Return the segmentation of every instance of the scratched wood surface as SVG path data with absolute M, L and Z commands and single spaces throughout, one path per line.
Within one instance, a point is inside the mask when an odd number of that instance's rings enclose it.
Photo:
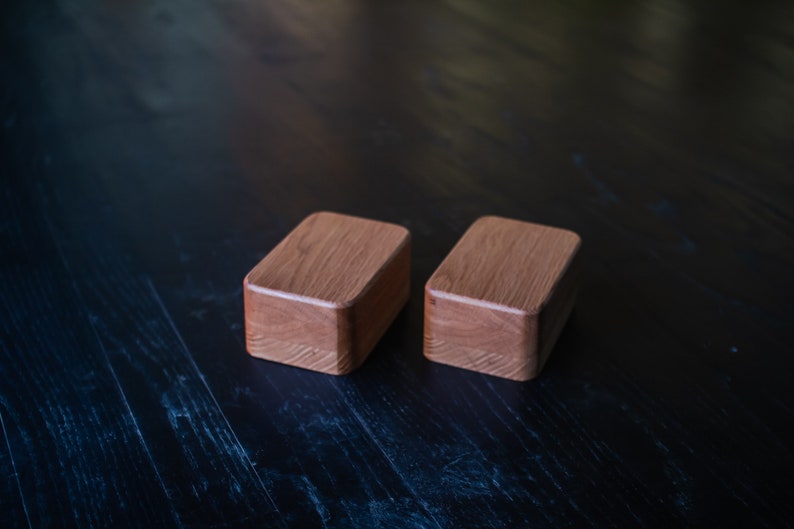
M 0 28 L 0 527 L 552 527 L 790 526 L 794 517 L 794 391 L 794 238 L 794 150 L 794 17 L 791 2 L 684 5 L 675 1 L 524 3 L 460 0 L 421 2 L 196 0 L 105 2 L 3 2 Z M 412 298 L 363 366 L 349 377 L 336 378 L 252 359 L 245 353 L 241 279 L 300 219 L 320 209 L 401 223 L 412 231 Z M 431 363 L 422 357 L 422 285 L 472 221 L 488 213 L 572 229 L 584 239 L 578 303 L 541 377 L 524 385 Z

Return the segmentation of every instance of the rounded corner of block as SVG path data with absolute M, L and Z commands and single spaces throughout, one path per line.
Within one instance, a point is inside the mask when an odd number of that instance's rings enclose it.
M 395 245 L 392 253 L 392 257 L 398 254 L 406 248 L 410 251 L 412 240 L 412 236 L 410 230 L 404 226 L 393 222 L 376 221 L 374 222 L 379 222 L 384 225 L 395 234 Z
M 358 365 L 354 367 L 346 367 L 338 368 L 332 371 L 326 371 L 326 375 L 327 374 L 337 377 L 343 377 L 349 375 L 358 369 Z
M 400 246 L 411 246 L 412 242 L 412 235 L 409 229 L 404 226 L 398 224 L 394 224 L 398 230 L 401 236 L 401 241 Z
M 426 283 L 424 289 L 424 294 L 425 302 L 428 303 L 435 304 L 436 299 L 443 296 L 443 294 L 439 295 L 442 291 L 438 289 L 431 284 L 432 276 Z
M 540 370 L 534 357 L 530 356 L 523 360 L 517 365 L 509 365 L 509 363 L 505 365 L 505 371 L 498 373 L 499 372 L 489 373 L 512 381 L 521 383 L 530 381 L 538 377 Z
M 427 339 L 425 339 L 422 350 L 422 355 L 425 360 L 432 362 L 436 362 L 433 354 L 432 347 L 428 342 Z
M 511 379 L 514 381 L 521 383 L 528 382 L 538 377 L 539 373 L 536 371 L 531 371 L 533 372 L 522 373 Z
M 363 292 L 351 298 L 339 300 L 327 301 L 330 308 L 341 317 L 347 316 L 344 312 L 349 312 L 360 300 L 364 294 Z M 348 316 L 352 318 L 352 315 Z
M 490 222 L 506 220 L 504 219 L 506 218 L 491 214 L 486 214 L 488 215 L 483 215 L 478 217 L 471 225 L 471 227 Z
M 317 217 L 319 217 L 333 215 L 335 215 L 335 213 L 327 210 L 319 210 L 311 213 L 304 218 L 309 219 Z
M 253 271 L 247 274 L 243 279 L 243 295 L 252 294 L 267 294 L 269 289 L 268 289 L 257 284 L 251 277 Z
M 400 224 L 393 222 L 384 222 L 384 224 L 387 224 L 393 228 L 396 232 L 400 233 L 403 238 L 410 241 L 411 237 L 411 233 L 408 228 Z
M 427 293 L 431 293 L 434 295 L 439 295 L 443 296 L 445 291 L 437 284 L 440 282 L 444 282 L 443 278 L 443 274 L 440 274 L 439 271 L 443 263 L 441 264 L 425 282 L 424 291 Z
M 320 211 L 315 211 L 307 215 L 300 223 L 301 224 L 308 223 L 314 221 L 320 221 L 324 218 L 338 216 L 339 214 L 331 211 L 325 210 L 318 210 Z
M 255 345 L 255 343 L 253 339 L 246 334 L 244 348 L 246 353 L 249 357 L 261 360 L 263 359 L 261 352 Z M 247 328 L 249 324 L 246 318 L 245 324 Z
M 259 292 L 261 287 L 260 287 L 252 280 L 251 276 L 253 272 L 252 271 L 245 275 L 242 282 L 243 290 L 243 297 L 245 298 L 251 295 L 253 295 Z
M 333 371 L 328 373 L 338 376 L 343 376 L 348 375 L 359 369 L 365 362 L 369 356 L 370 351 L 364 351 L 365 354 L 356 354 L 351 344 L 345 351 L 337 351 L 337 361 Z
M 558 228 L 571 242 L 573 248 L 573 252 L 575 252 L 581 247 L 582 243 L 582 237 L 576 232 L 572 230 L 564 228 Z

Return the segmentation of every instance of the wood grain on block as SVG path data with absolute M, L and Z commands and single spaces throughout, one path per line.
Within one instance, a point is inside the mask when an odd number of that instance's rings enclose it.
M 463 236 L 427 282 L 425 292 L 424 354 L 430 360 L 520 381 L 534 378 L 542 368 L 573 307 L 576 291 L 577 261 L 575 257 L 581 242 L 579 236 L 567 230 L 503 218 L 490 216 L 478 219 Z
M 410 270 L 410 234 L 405 228 L 393 224 L 321 211 L 306 218 L 258 264 L 244 278 L 244 295 L 247 350 L 252 356 L 331 374 L 347 374 L 362 363 L 408 299 Z

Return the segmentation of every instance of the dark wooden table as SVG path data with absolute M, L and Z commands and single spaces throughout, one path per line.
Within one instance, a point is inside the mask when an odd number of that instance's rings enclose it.
M 209 0 L 97 2 L 3 2 L 0 43 L 0 419 L 0 527 L 557 527 L 792 526 L 794 507 L 794 5 L 787 3 L 570 2 Z M 340 379 L 253 359 L 244 352 L 241 283 L 244 274 L 306 215 L 319 209 L 402 223 L 413 235 L 412 295 L 408 304 L 359 372 Z M 422 357 L 422 285 L 471 222 L 488 213 L 570 228 L 583 236 L 583 270 L 578 304 L 540 379 L 517 383 L 430 363 Z

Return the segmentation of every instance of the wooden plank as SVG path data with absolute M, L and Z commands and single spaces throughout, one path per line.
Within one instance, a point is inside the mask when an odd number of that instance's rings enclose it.
M 372 438 L 355 411 L 350 409 L 334 378 L 258 361 L 245 354 L 241 332 L 243 319 L 239 275 L 212 267 L 227 283 L 196 298 L 190 293 L 172 294 L 161 300 L 153 281 L 135 273 L 129 262 L 138 260 L 121 246 L 126 237 L 118 235 L 116 222 L 100 204 L 108 203 L 97 187 L 77 180 L 64 187 L 54 180 L 50 183 L 57 196 L 41 195 L 43 215 L 57 214 L 53 227 L 65 255 L 76 263 L 75 282 L 84 289 L 84 305 L 92 308 L 98 331 L 123 387 L 129 385 L 128 399 L 145 438 L 158 440 L 152 451 L 155 464 L 170 487 L 183 491 L 174 502 L 176 509 L 193 508 L 205 519 L 227 513 L 238 513 L 226 521 L 255 520 L 271 515 L 248 476 L 235 476 L 234 458 L 241 449 L 230 444 L 229 433 L 219 430 L 211 410 L 204 409 L 205 396 L 197 393 L 191 353 L 196 355 L 211 386 L 218 389 L 218 400 L 250 462 L 276 504 L 290 506 L 277 514 L 287 525 L 375 526 L 399 523 L 407 527 L 439 527 L 423 500 L 415 495 Z M 199 469 L 179 460 L 184 452 L 199 460 Z M 155 270 L 154 279 L 173 286 L 173 278 Z M 184 490 L 198 482 L 211 485 L 209 491 Z M 235 322 L 229 322 L 223 314 L 231 308 L 238 312 Z M 173 313 L 177 315 L 164 329 L 158 320 Z M 84 169 L 82 178 L 95 177 L 90 167 Z M 149 244 L 150 254 L 137 256 L 151 258 L 159 252 Z M 232 297 L 220 294 L 230 287 L 236 291 Z M 238 266 L 249 266 L 249 259 L 236 261 Z M 112 293 L 119 298 L 111 304 L 106 296 Z M 141 193 L 138 198 L 149 201 L 155 197 Z M 177 281 L 178 286 L 191 279 L 186 275 Z M 181 397 L 162 400 L 175 392 Z M 241 497 L 250 503 L 238 506 Z
M 13 453 L 12 444 L 17 447 L 16 436 L 12 442 L 1 412 L 0 413 L 0 423 L 2 435 L 0 439 L 0 476 L 4 476 L 0 480 L 0 522 L 5 527 L 32 527 L 29 517 Z
M 231 428 L 147 277 L 133 270 L 88 209 L 77 210 L 89 224 L 77 231 L 69 231 L 57 196 L 34 183 L 48 177 L 45 163 L 28 164 L 30 153 L 52 139 L 52 131 L 27 122 L 15 134 L 28 138 L 20 150 L 9 153 L 6 163 L 30 167 L 27 175 L 15 171 L 4 177 L 2 201 L 3 253 L 0 287 L 0 328 L 4 334 L 0 349 L 0 382 L 4 423 L 23 443 L 14 453 L 20 487 L 32 526 L 107 526 L 174 527 L 253 523 L 277 527 L 283 524 L 263 482 Z M 35 98 L 35 92 L 17 94 L 17 111 L 25 111 Z M 54 150 L 50 155 L 64 158 L 65 150 Z M 86 204 L 76 201 L 70 204 L 79 208 Z
M 119 250 L 102 231 L 93 230 L 90 244 L 51 223 L 52 235 L 58 242 L 58 249 L 71 274 L 77 300 L 83 307 L 96 333 L 96 337 L 116 376 L 117 381 L 145 441 L 154 464 L 181 522 L 191 525 L 201 524 L 260 523 L 279 526 L 280 517 L 267 488 L 236 436 L 172 321 L 157 292 L 147 277 L 130 269 Z M 41 196 L 46 208 L 40 212 L 47 219 L 58 206 Z
M 129 181 L 105 180 L 107 166 L 96 167 L 94 159 L 74 156 L 82 151 L 82 138 L 71 138 L 51 156 L 57 160 L 47 181 L 49 192 L 34 194 L 40 211 L 51 220 L 50 227 L 76 278 L 85 306 L 90 308 L 100 337 L 122 385 L 134 388 L 126 391 L 130 407 L 146 439 L 152 439 L 153 460 L 170 486 L 181 492 L 173 497 L 174 508 L 188 512 L 188 521 L 219 519 L 215 509 L 227 505 L 227 496 L 244 494 L 256 503 L 257 487 L 220 492 L 213 500 L 192 489 L 196 481 L 202 486 L 215 479 L 231 479 L 223 474 L 199 481 L 184 452 L 197 453 L 200 461 L 206 444 L 209 452 L 226 438 L 212 439 L 218 432 L 210 429 L 179 435 L 172 430 L 190 430 L 201 418 L 181 410 L 179 402 L 169 402 L 166 411 L 158 398 L 157 388 L 173 380 L 173 374 L 188 374 L 176 380 L 189 387 L 179 391 L 191 392 L 195 381 L 187 358 L 179 350 L 179 339 L 162 327 L 163 311 L 153 314 L 149 311 L 158 298 L 143 274 L 136 273 L 130 253 L 124 250 L 124 232 L 114 229 L 118 221 L 116 206 L 102 192 L 106 183 L 126 185 Z M 405 522 L 421 528 L 438 526 L 399 479 L 391 479 L 394 472 L 353 414 L 347 413 L 342 401 L 311 400 L 317 406 L 305 406 L 295 391 L 323 390 L 323 383 L 292 375 L 279 377 L 276 390 L 289 389 L 298 406 L 285 406 L 286 419 L 270 418 L 276 408 L 268 400 L 253 406 L 247 422 L 236 422 L 237 429 L 245 434 L 246 446 L 266 486 L 272 482 L 277 501 L 285 502 L 291 509 L 282 515 L 290 526 L 333 524 L 340 526 L 375 526 Z M 209 376 L 225 379 L 231 373 L 243 379 L 253 371 L 247 362 L 256 362 L 243 353 L 246 364 L 236 369 L 218 369 Z M 244 508 L 226 518 L 228 523 L 247 519 L 254 522 L 271 514 L 263 503 L 252 517 Z M 217 343 L 223 351 L 224 338 L 196 333 L 201 339 L 191 341 L 193 350 Z M 109 301 L 117 296 L 129 297 L 127 310 L 121 310 Z M 143 246 L 153 250 L 160 237 L 171 234 L 161 230 Z M 136 204 L 154 198 L 149 193 L 127 195 Z M 234 281 L 238 294 L 232 301 L 237 307 L 241 295 L 239 285 L 242 269 Z M 115 146 L 117 138 L 110 129 L 103 136 Z M 213 349 L 212 358 L 230 364 Z M 123 135 L 134 134 L 133 127 L 125 126 Z M 152 137 L 146 134 L 138 139 L 145 144 Z M 226 384 L 218 385 L 222 390 L 237 389 Z M 162 421 L 166 413 L 177 422 Z M 154 225 L 162 211 L 155 208 Z M 73 178 L 59 178 L 66 170 Z M 68 114 L 75 110 L 55 106 Z M 325 424 L 339 424 L 338 428 L 325 428 Z M 197 437 L 203 442 L 197 446 L 191 442 Z M 149 369 L 153 363 L 161 373 Z M 241 343 L 231 342 L 241 351 Z M 166 269 L 156 268 L 158 275 Z
M 85 317 L 85 308 L 75 297 L 71 277 L 61 262 L 40 218 L 28 214 L 36 209 L 19 181 L 5 179 L 2 197 L 3 247 L 6 256 L 0 269 L 0 326 L 3 338 L 0 348 L 0 384 L 2 388 L 2 411 L 5 430 L 13 435 L 15 474 L 31 526 L 98 526 L 118 524 L 133 527 L 162 527 L 181 526 L 181 521 L 171 506 L 166 489 L 112 367 Z
M 337 527 L 449 527 L 449 521 L 437 516 L 437 508 L 417 493 L 414 482 L 404 479 L 405 470 L 396 467 L 371 436 L 371 428 L 351 403 L 345 392 L 351 378 L 370 384 L 382 384 L 386 381 L 367 376 L 368 365 L 384 353 L 381 344 L 363 367 L 344 379 L 296 369 L 284 365 L 260 362 L 245 354 L 241 320 L 243 313 L 237 299 L 200 295 L 209 286 L 204 281 L 193 283 L 193 296 L 173 287 L 164 288 L 164 298 L 179 316 L 177 321 L 207 375 L 241 440 L 251 451 L 253 461 L 270 483 L 275 503 L 284 506 L 282 514 L 290 527 L 318 526 Z M 202 313 L 203 320 L 189 315 Z M 391 408 L 384 408 L 382 413 L 392 413 Z M 218 350 L 231 352 L 220 356 Z M 217 284 L 211 290 L 219 292 Z
M 5 168 L 32 180 L 31 164 L 52 163 L 42 187 L 59 191 L 62 212 L 47 210 L 59 238 L 65 235 L 75 263 L 106 258 L 138 278 L 130 285 L 159 295 L 237 435 L 291 526 L 444 526 L 579 526 L 786 525 L 793 516 L 789 485 L 792 463 L 791 325 L 789 120 L 785 97 L 791 87 L 765 46 L 715 63 L 709 50 L 728 44 L 745 49 L 750 32 L 781 45 L 785 17 L 767 5 L 748 19 L 742 10 L 611 9 L 603 13 L 561 5 L 516 9 L 470 1 L 361 5 L 240 1 L 220 7 L 200 2 L 92 6 L 78 10 L 50 4 L 16 6 L 2 36 L 25 35 L 10 42 L 11 63 L 30 61 L 32 74 L 23 86 L 37 104 L 18 112 L 4 106 L 1 145 L 23 153 Z M 416 234 L 412 300 L 363 368 L 344 382 L 256 362 L 244 355 L 239 277 L 304 214 L 322 207 L 404 223 Z M 543 378 L 517 390 L 509 383 L 426 363 L 421 355 L 421 285 L 472 219 L 489 212 L 576 227 L 590 247 L 577 310 Z M 115 324 L 105 335 L 133 339 L 124 321 L 142 327 L 135 317 L 113 316 L 105 294 L 93 297 L 92 312 Z M 18 134 L 20 125 L 32 122 L 59 135 L 43 142 Z M 71 519 L 73 511 L 54 493 L 41 496 L 51 511 Z M 55 315 L 68 320 L 70 290 L 48 290 L 62 307 Z M 134 388 L 140 379 L 118 359 L 118 375 Z M 158 404 L 155 399 L 134 406 L 148 422 Z M 700 67 L 721 85 L 686 79 Z M 751 72 L 754 84 L 733 82 Z M 4 398 L 16 389 L 2 384 Z

